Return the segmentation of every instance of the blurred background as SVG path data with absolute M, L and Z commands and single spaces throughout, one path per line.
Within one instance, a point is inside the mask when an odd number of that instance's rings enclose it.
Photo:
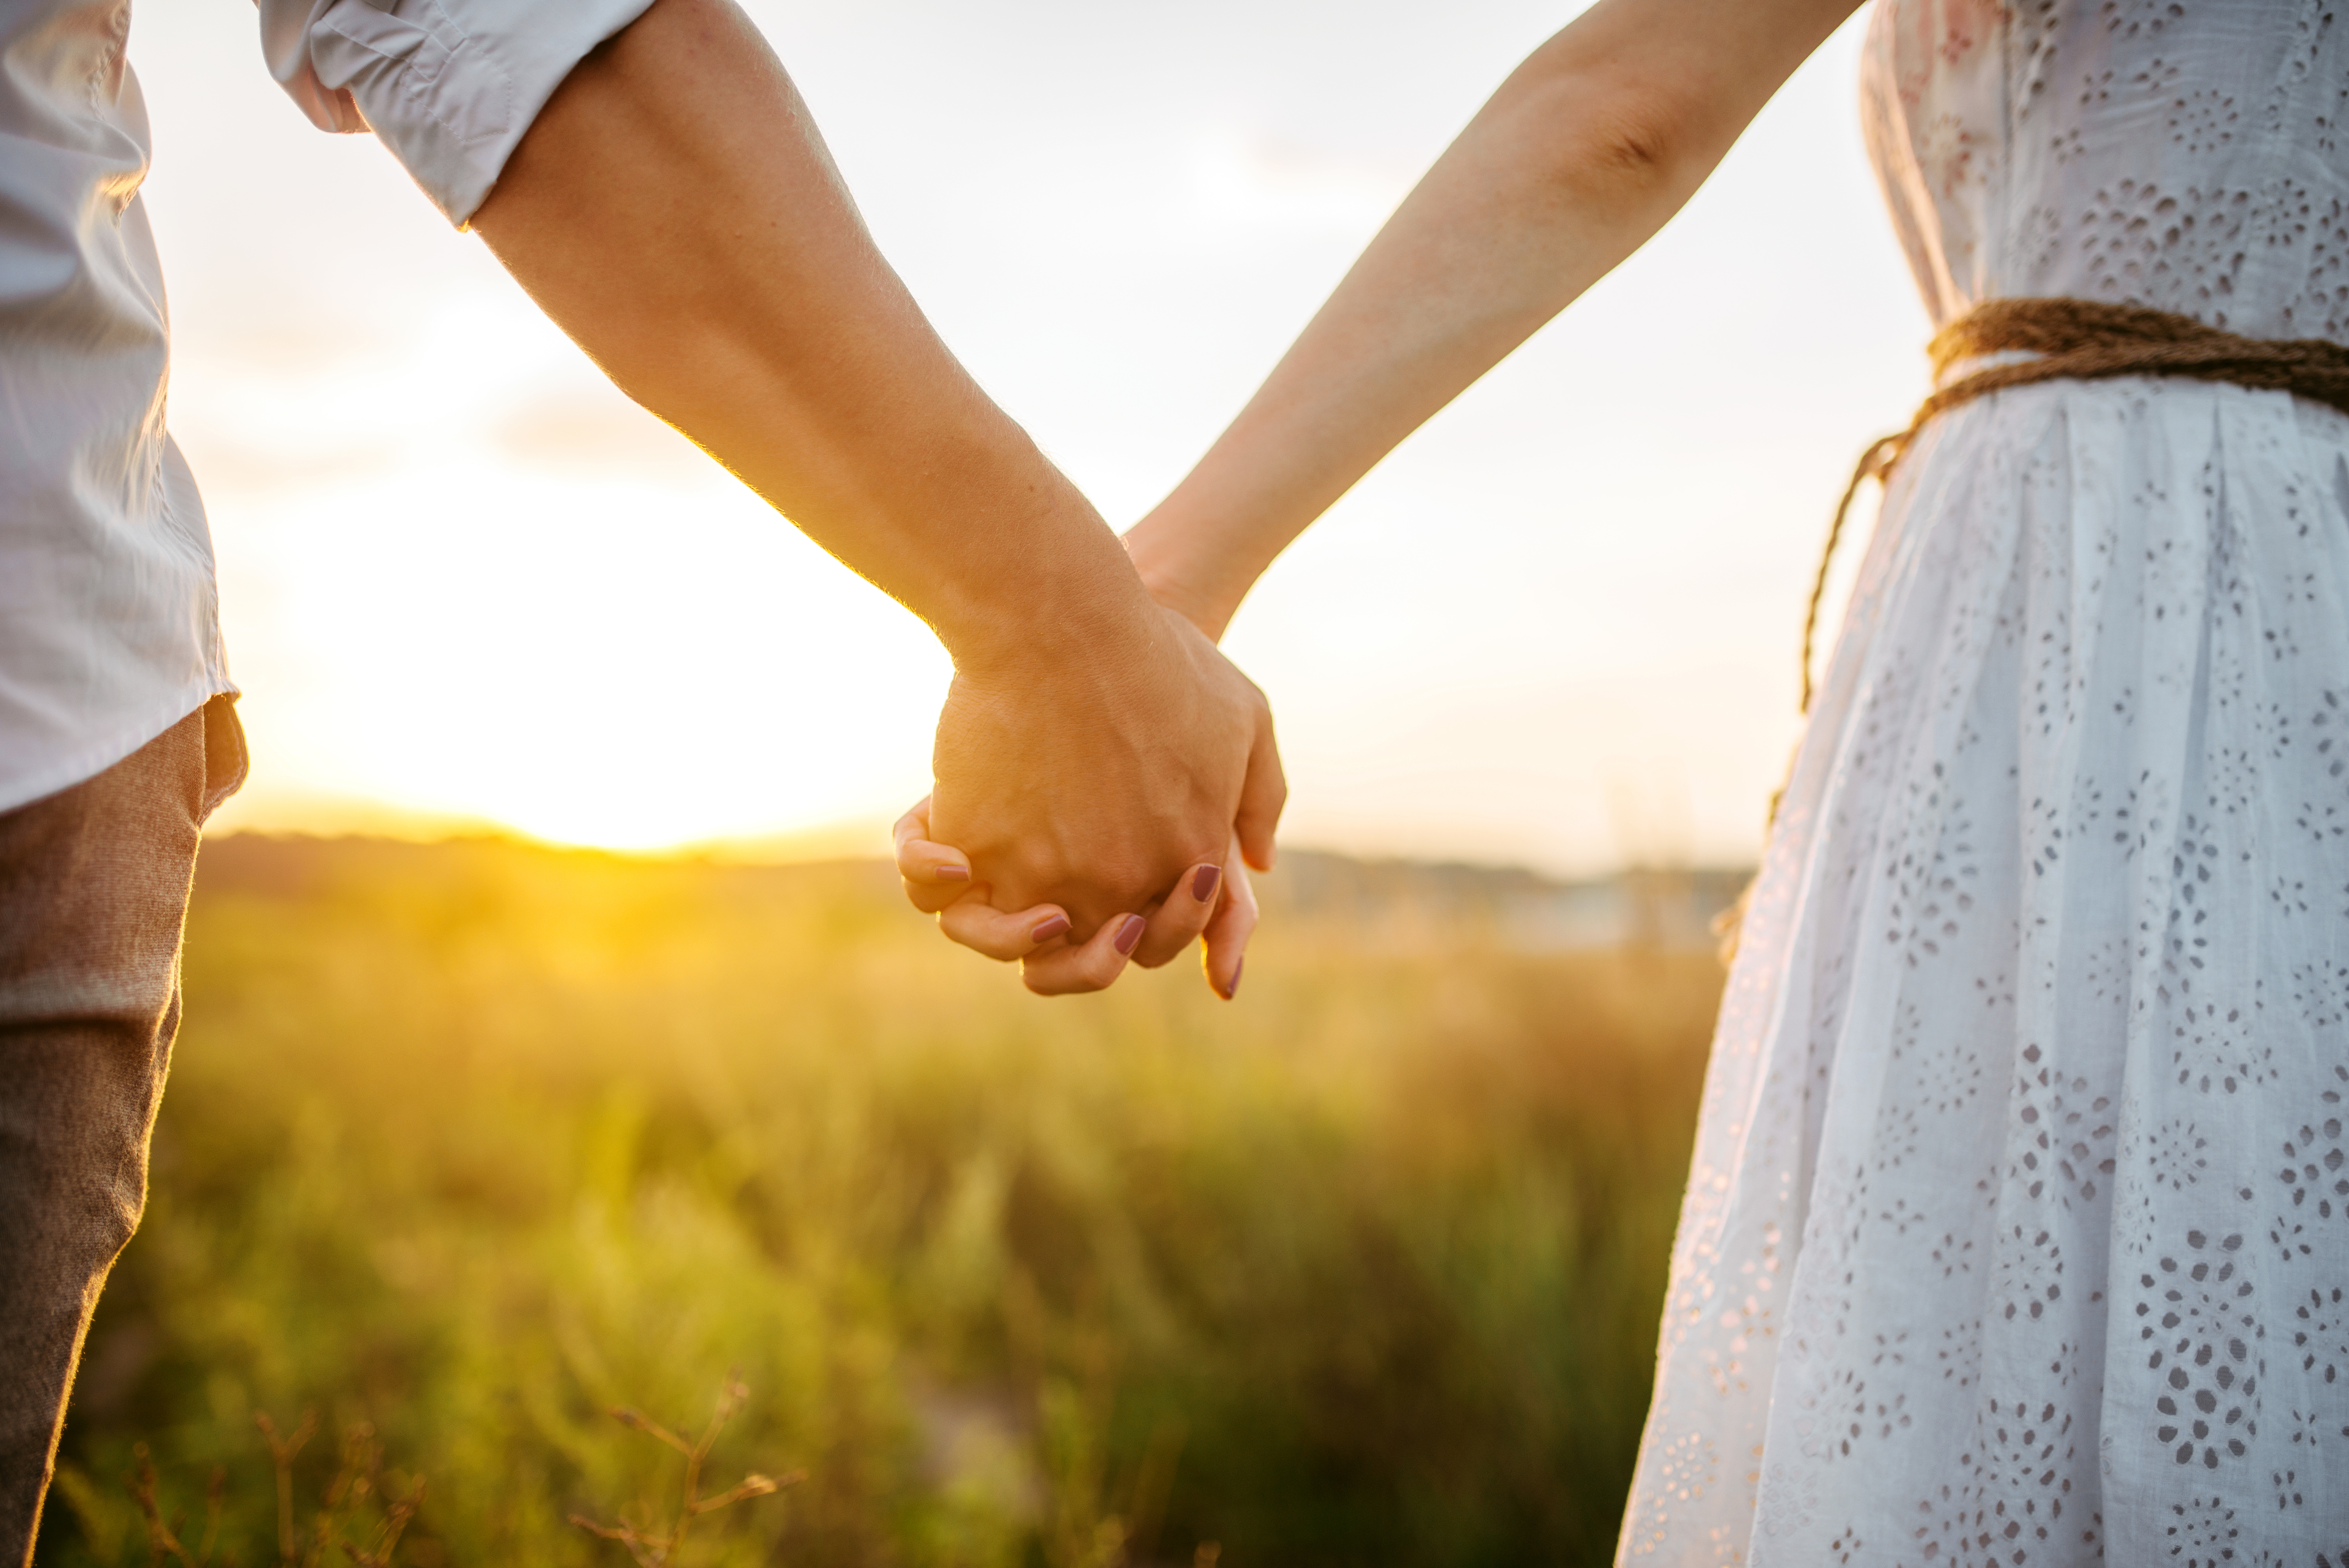
M 886 820 L 920 792 L 947 665 L 926 631 L 609 387 L 369 139 L 316 134 L 265 77 L 243 5 L 150 5 L 131 41 L 154 120 L 153 211 L 178 335 L 171 422 L 207 492 L 255 776 L 206 841 L 187 935 L 187 1017 L 157 1139 L 151 1203 L 93 1328 L 39 1563 L 492 1564 L 1513 1564 L 1606 1561 L 1629 1479 L 1720 972 L 1706 923 L 1736 894 L 1794 733 L 1795 635 L 1825 518 L 1859 446 L 1914 406 L 1926 333 L 1859 149 L 1855 23 L 1782 91 L 1697 201 L 1637 259 L 1397 451 L 1269 574 L 1228 643 L 1275 700 L 1293 798 L 1242 1000 L 1216 1003 L 1186 964 L 1052 1006 L 935 937 L 877 861 Z M 1122 527 L 1180 478 L 1445 140 L 1573 5 L 874 3 L 750 6 L 805 91 L 884 248 L 979 378 Z M 697 1477 L 647 1421 L 690 1448 L 740 1380 Z M 693 1511 L 750 1473 L 781 1489 Z

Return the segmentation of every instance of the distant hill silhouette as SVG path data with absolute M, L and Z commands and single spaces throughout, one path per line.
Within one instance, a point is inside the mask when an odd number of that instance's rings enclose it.
M 1710 945 L 1712 920 L 1737 898 L 1751 872 L 1737 869 L 1640 870 L 1586 881 L 1558 881 L 1522 868 L 1392 859 L 1367 860 L 1322 851 L 1288 851 L 1275 872 L 1254 879 L 1268 920 L 1307 922 L 1331 934 L 1377 948 L 1447 941 L 1486 942 L 1520 951 L 1558 951 L 1637 943 L 1672 949 Z M 239 832 L 206 839 L 197 868 L 198 898 L 242 893 L 275 899 L 312 897 L 385 881 L 452 884 L 496 875 L 501 867 L 568 862 L 585 872 L 645 878 L 647 886 L 690 882 L 705 892 L 740 900 L 830 898 L 886 909 L 900 908 L 895 872 L 880 859 L 762 865 L 560 848 L 487 836 L 419 842 L 388 838 Z

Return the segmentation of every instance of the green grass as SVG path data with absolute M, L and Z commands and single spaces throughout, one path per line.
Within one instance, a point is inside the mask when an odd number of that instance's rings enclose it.
M 630 861 L 493 843 L 413 846 L 229 839 L 207 847 L 187 936 L 186 1019 L 156 1140 L 150 1208 L 99 1309 L 39 1563 L 146 1563 L 154 1549 L 124 1477 L 151 1450 L 162 1515 L 195 1549 L 217 1469 L 220 1553 L 251 1568 L 280 1562 L 276 1480 L 254 1411 L 288 1431 L 310 1409 L 324 1429 L 288 1469 L 300 1557 L 319 1498 L 344 1474 L 337 1539 L 377 1541 L 386 1499 L 429 1482 L 390 1560 L 420 1567 L 626 1563 L 628 1553 L 568 1520 L 647 1521 L 674 1507 L 683 1461 L 611 1408 L 698 1434 L 730 1371 L 750 1393 L 710 1453 L 705 1492 L 754 1472 L 802 1480 L 698 1521 L 677 1562 L 718 1564 L 1513 1564 L 1604 1562 L 1610 1551 L 1639 1426 L 1718 971 L 1705 953 L 1509 954 L 1485 922 L 1317 861 L 1269 880 L 1268 922 L 1237 1005 L 1216 1004 L 1186 962 L 1093 998 L 1038 1002 L 1007 972 L 942 944 L 877 866 L 748 869 Z

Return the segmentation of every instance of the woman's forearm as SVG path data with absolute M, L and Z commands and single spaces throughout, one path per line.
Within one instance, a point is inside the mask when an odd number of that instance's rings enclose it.
M 1505 83 L 1400 207 L 1237 418 L 1173 494 L 1127 535 L 1128 551 L 1156 595 L 1217 636 L 1257 576 L 1290 542 L 1403 438 L 1655 233 L 1690 197 L 1775 88 L 1853 7 L 1856 0 L 1603 0 L 1530 57 Z

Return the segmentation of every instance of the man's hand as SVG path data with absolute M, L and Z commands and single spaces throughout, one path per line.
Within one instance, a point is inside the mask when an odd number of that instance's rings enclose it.
M 1182 617 L 1151 606 L 1136 624 L 1112 630 L 1065 657 L 962 665 L 944 709 L 935 755 L 936 794 L 899 824 L 899 860 L 917 904 L 942 911 L 948 935 L 998 957 L 1022 959 L 1029 986 L 1043 992 L 1099 989 L 1113 980 L 1128 958 L 1152 967 L 1174 958 L 1214 922 L 1226 941 L 1254 919 L 1241 861 L 1268 868 L 1286 788 L 1263 696 Z M 1237 946 L 1209 976 L 1227 995 L 1239 968 Z

